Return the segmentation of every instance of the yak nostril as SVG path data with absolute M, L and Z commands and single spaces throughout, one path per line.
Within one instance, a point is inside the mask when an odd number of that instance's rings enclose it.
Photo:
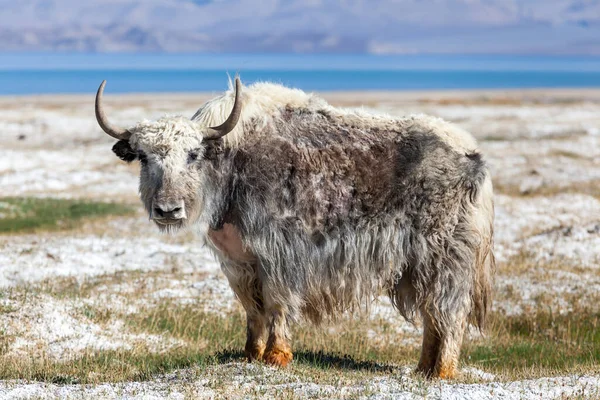
M 153 219 L 178 219 L 185 218 L 185 208 L 181 201 L 180 206 L 175 206 L 172 204 L 162 204 L 158 203 L 153 206 Z

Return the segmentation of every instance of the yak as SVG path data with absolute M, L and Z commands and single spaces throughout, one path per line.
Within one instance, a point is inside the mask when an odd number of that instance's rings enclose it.
M 494 267 L 493 242 L 493 190 L 489 171 L 473 137 L 465 131 L 438 118 L 424 115 L 397 117 L 355 109 L 335 108 L 317 95 L 262 81 L 243 88 L 238 76 L 228 91 L 202 105 L 191 119 L 175 115 L 141 123 L 126 129 L 110 124 L 101 102 L 106 81 L 98 89 L 95 105 L 96 119 L 105 133 L 118 140 L 112 150 L 123 161 L 141 163 L 139 194 L 151 220 L 165 233 L 189 227 L 213 250 L 231 287 L 247 314 L 247 339 L 244 351 L 249 359 L 285 367 L 292 359 L 290 327 L 299 320 L 320 323 L 367 304 L 379 295 L 388 295 L 394 307 L 410 322 L 420 317 L 423 325 L 422 351 L 416 370 L 428 377 L 450 378 L 455 377 L 463 336 L 469 322 L 482 330 L 490 304 Z

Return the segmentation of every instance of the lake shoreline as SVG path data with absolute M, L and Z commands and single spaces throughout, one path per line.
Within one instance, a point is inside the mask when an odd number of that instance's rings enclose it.
M 365 100 L 365 102 L 378 101 L 376 102 L 427 100 L 433 99 L 440 101 L 456 98 L 463 99 L 499 98 L 506 97 L 525 99 L 530 98 L 540 102 L 545 97 L 560 100 L 600 101 L 600 88 L 591 87 L 587 88 L 536 88 L 492 89 L 450 89 L 392 90 L 388 91 L 380 90 L 318 91 L 305 91 L 310 93 L 314 93 L 334 103 Z M 119 102 L 126 101 L 138 101 L 153 100 L 158 97 L 163 100 L 179 100 L 184 101 L 193 100 L 204 101 L 217 95 L 223 91 L 179 92 L 154 92 L 132 93 L 119 93 L 111 94 L 110 89 L 106 88 L 105 97 Z M 0 95 L 0 103 L 27 102 L 75 102 L 88 99 L 95 96 L 95 89 L 88 94 L 65 94 L 61 93 L 49 94 L 28 94 Z

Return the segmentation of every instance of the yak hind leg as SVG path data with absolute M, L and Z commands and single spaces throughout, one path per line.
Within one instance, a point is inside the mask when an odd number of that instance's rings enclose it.
M 420 359 L 416 370 L 427 377 L 430 377 L 434 375 L 435 366 L 440 353 L 441 343 L 440 336 L 437 332 L 430 317 L 423 312 L 422 314 L 423 324 L 423 339 Z
M 463 311 L 459 311 L 453 315 L 448 319 L 439 318 L 439 314 L 433 313 L 429 311 L 423 310 L 422 314 L 424 326 L 422 351 L 420 359 L 416 370 L 429 378 L 452 379 L 456 377 L 461 348 L 463 337 L 467 324 L 467 313 Z

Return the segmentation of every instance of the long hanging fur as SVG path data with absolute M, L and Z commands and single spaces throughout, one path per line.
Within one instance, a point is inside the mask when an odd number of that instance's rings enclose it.
M 242 117 L 236 128 L 220 142 L 209 144 L 202 140 L 203 128 L 222 123 L 233 103 L 233 91 L 229 92 L 207 103 L 189 120 L 174 118 L 142 123 L 130 129 L 132 146 L 148 154 L 158 153 L 165 160 L 161 172 L 143 172 L 140 191 L 148 209 L 160 183 L 154 177 L 177 173 L 178 180 L 169 180 L 169 188 L 182 191 L 193 223 L 204 233 L 230 224 L 238 228 L 245 247 L 257 260 L 251 265 L 236 262 L 215 249 L 232 286 L 242 301 L 259 310 L 265 302 L 285 305 L 287 317 L 294 321 L 304 316 L 317 323 L 326 318 L 334 318 L 345 310 L 356 308 L 382 293 L 388 293 L 395 307 L 409 320 L 419 311 L 434 313 L 440 329 L 453 323 L 455 313 L 467 312 L 478 327 L 483 328 L 491 300 L 491 282 L 494 268 L 492 187 L 489 173 L 473 138 L 466 132 L 439 119 L 421 115 L 400 118 L 332 107 L 316 96 L 277 85 L 263 83 L 244 88 Z M 181 172 L 179 165 L 191 149 L 200 154 L 201 164 L 195 172 Z
M 440 120 L 424 116 L 415 116 L 401 119 L 333 108 L 317 98 L 304 95 L 282 103 L 270 113 L 246 117 L 235 139 L 226 144 L 228 149 L 221 162 L 209 173 L 212 189 L 228 187 L 226 199 L 218 212 L 210 214 L 210 225 L 216 228 L 225 221 L 239 226 L 246 246 L 259 259 L 255 277 L 272 302 L 286 305 L 291 321 L 304 316 L 318 323 L 324 318 L 334 318 L 347 309 L 356 308 L 385 291 L 402 315 L 411 320 L 420 309 L 433 309 L 441 326 L 451 323 L 455 310 L 467 308 L 473 322 L 482 329 L 490 302 L 490 291 L 494 262 L 492 247 L 493 211 L 491 181 L 483 160 L 470 135 Z M 209 109 L 199 111 L 208 121 Z

